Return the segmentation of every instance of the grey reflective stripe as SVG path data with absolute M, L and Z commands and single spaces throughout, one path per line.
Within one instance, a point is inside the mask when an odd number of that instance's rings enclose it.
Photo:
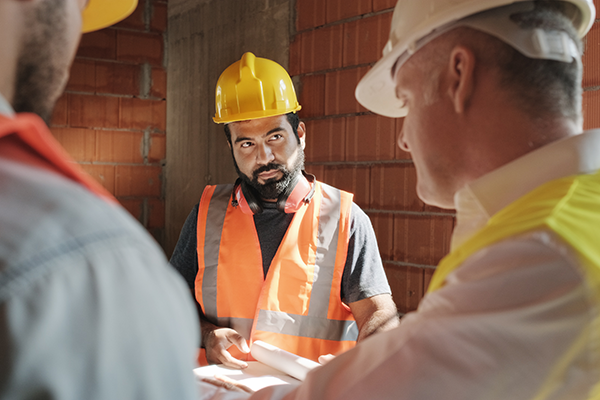
M 216 325 L 222 327 L 229 327 L 237 332 L 243 336 L 246 340 L 250 340 L 251 336 L 251 332 L 253 324 L 253 319 L 235 318 L 217 318 Z
M 207 316 L 217 316 L 217 270 L 219 255 L 220 244 L 225 216 L 233 188 L 233 185 L 217 185 L 211 198 L 207 215 L 204 246 L 204 261 L 205 267 L 203 276 L 202 291 L 202 298 L 205 309 L 204 311 Z
M 329 320 L 316 317 L 296 315 L 277 311 L 260 310 L 256 328 L 257 330 L 284 334 L 301 337 L 337 341 L 356 341 L 358 337 L 358 329 L 355 321 L 351 320 Z
M 318 318 L 327 318 L 335 266 L 339 232 L 340 209 L 341 195 L 339 190 L 325 184 L 321 184 L 322 190 L 322 198 L 319 213 L 318 232 L 313 285 L 311 293 L 308 316 Z

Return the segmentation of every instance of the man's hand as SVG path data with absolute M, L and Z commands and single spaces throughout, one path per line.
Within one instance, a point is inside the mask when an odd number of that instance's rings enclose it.
M 245 362 L 234 358 L 227 350 L 230 346 L 234 345 L 242 352 L 248 354 L 250 350 L 244 338 L 239 333 L 232 329 L 228 328 L 220 328 L 216 327 L 202 338 L 206 352 L 207 361 L 211 364 L 222 364 L 228 367 L 239 369 L 247 368 L 248 364 Z

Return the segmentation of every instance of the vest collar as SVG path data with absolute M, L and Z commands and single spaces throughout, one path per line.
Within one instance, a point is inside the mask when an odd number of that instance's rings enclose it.
M 551 143 L 511 162 L 495 170 L 472 182 L 457 192 L 455 196 L 455 205 L 457 212 L 457 224 L 452 236 L 451 246 L 452 250 L 462 244 L 486 224 L 490 217 L 517 199 L 539 186 L 549 181 L 578 174 L 589 173 L 600 169 L 600 129 L 589 131 Z

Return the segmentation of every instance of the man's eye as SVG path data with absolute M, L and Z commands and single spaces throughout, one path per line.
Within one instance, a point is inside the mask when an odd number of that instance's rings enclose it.
M 277 134 L 276 134 L 272 136 L 271 135 L 270 140 L 277 140 L 283 137 L 281 136 L 283 135 Z
M 250 142 L 243 142 L 241 145 L 242 148 L 247 148 L 251 146 L 253 144 Z

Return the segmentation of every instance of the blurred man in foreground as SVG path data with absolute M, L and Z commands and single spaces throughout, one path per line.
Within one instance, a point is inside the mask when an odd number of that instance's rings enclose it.
M 51 135 L 40 116 L 48 122 L 55 102 L 63 90 L 82 31 L 100 29 L 123 19 L 135 9 L 138 0 L 0 0 L 0 376 L 0 399 L 46 398 L 59 399 L 192 399 L 197 397 L 192 371 L 198 334 L 195 312 L 183 282 L 169 266 L 161 251 L 148 234 L 120 207 L 112 196 L 74 164 Z

